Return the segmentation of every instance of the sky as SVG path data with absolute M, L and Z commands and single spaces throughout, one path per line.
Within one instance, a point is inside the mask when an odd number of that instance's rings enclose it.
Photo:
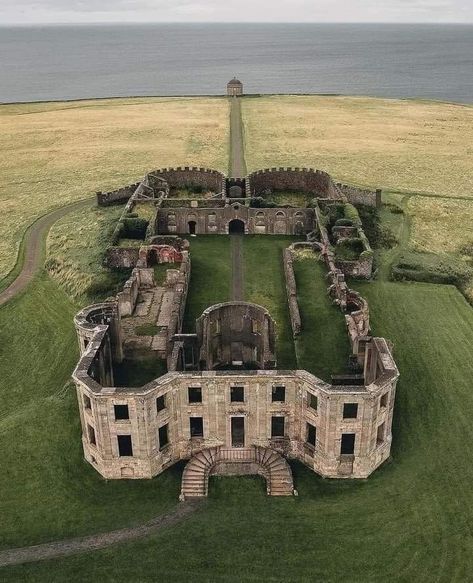
M 198 0 L 0 0 L 0 24 L 72 23 L 113 22 L 387 22 L 398 23 L 419 22 L 440 23 L 444 22 L 473 23 L 473 0 Z

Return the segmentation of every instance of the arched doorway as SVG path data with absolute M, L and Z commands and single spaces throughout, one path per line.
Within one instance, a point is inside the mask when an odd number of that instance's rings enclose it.
M 229 222 L 229 234 L 244 234 L 245 232 L 245 224 L 242 220 L 238 219 L 234 219 Z
M 191 221 L 188 222 L 188 226 L 189 234 L 194 235 L 196 234 L 196 225 L 197 225 L 196 221 L 191 220 Z

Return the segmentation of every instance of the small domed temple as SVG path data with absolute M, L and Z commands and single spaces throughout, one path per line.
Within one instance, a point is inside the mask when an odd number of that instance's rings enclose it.
M 243 83 L 235 77 L 227 84 L 227 95 L 230 96 L 239 96 L 243 95 Z
M 182 482 L 181 499 L 207 495 L 209 475 L 259 474 L 265 478 L 268 495 L 291 496 L 295 490 L 289 461 L 298 460 L 319 475 L 328 478 L 366 478 L 390 457 L 393 412 L 398 373 L 390 341 L 372 334 L 368 302 L 348 285 L 345 277 L 370 278 L 373 253 L 356 213 L 355 204 L 380 205 L 380 191 L 369 191 L 334 182 L 328 173 L 308 168 L 273 168 L 255 172 L 236 181 L 215 170 L 189 167 L 160 169 L 147 174 L 141 182 L 115 191 L 97 194 L 98 205 L 127 203 L 107 254 L 108 266 L 133 268 L 130 278 L 117 296 L 79 311 L 75 320 L 81 355 L 73 376 L 77 389 L 85 459 L 106 479 L 150 479 L 182 459 L 186 461 Z M 292 261 L 299 250 L 321 258 L 326 265 L 328 295 L 344 316 L 350 349 L 351 372 L 325 381 L 302 369 L 288 370 L 279 368 L 275 345 L 277 324 L 269 311 L 260 305 L 238 300 L 207 306 L 191 331 L 182 329 L 192 266 L 191 236 L 231 233 L 240 238 L 253 233 L 269 237 L 282 234 L 296 237 L 282 254 L 289 315 L 294 339 L 300 334 L 302 326 Z M 123 366 L 139 366 L 144 358 L 160 364 L 160 372 L 147 383 L 132 387 L 122 384 Z M 285 191 L 298 192 L 309 202 L 296 206 L 268 203 L 268 195 Z M 138 229 L 143 208 L 151 219 L 144 222 L 141 245 L 126 247 L 127 229 Z M 169 265 L 162 283 L 156 279 L 155 265 Z M 348 258 L 336 250 L 355 243 L 356 254 Z M 338 220 L 328 224 L 326 217 L 336 207 Z M 235 91 L 242 85 L 234 79 L 229 85 Z

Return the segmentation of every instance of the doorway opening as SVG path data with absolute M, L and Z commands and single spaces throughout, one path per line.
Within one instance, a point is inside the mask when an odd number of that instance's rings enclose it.
M 235 219 L 229 222 L 229 234 L 244 234 L 245 232 L 245 225 L 243 221 L 238 219 Z
M 188 224 L 189 234 L 194 235 L 196 234 L 196 221 L 189 221 Z
M 231 435 L 232 447 L 245 447 L 245 418 L 240 416 L 238 417 L 231 417 Z

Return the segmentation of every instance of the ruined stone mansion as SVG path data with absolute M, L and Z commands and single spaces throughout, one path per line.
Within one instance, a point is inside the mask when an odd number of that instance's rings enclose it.
M 303 168 L 275 168 L 255 172 L 243 178 L 230 178 L 215 170 L 191 168 L 161 169 L 147 174 L 141 182 L 113 192 L 96 194 L 99 206 L 127 202 L 106 257 L 110 267 L 133 267 L 131 277 L 116 297 L 84 309 L 74 318 L 82 356 L 72 376 L 77 387 L 85 458 L 105 479 L 152 478 L 179 460 L 188 460 L 183 473 L 181 498 L 207 495 L 209 475 L 257 473 L 265 477 L 269 495 L 290 495 L 295 490 L 288 460 L 298 460 L 320 475 L 329 478 L 366 478 L 390 456 L 392 419 L 398 373 L 389 340 L 372 336 L 367 302 L 346 284 L 345 275 L 367 278 L 371 275 L 372 253 L 354 204 L 380 205 L 380 194 L 335 183 L 327 173 Z M 327 268 L 328 294 L 344 314 L 352 354 L 347 372 L 326 382 L 303 370 L 279 370 L 275 346 L 276 323 L 265 308 L 240 300 L 209 306 L 196 321 L 194 331 L 182 332 L 192 261 L 188 238 L 197 234 L 286 234 L 300 238 L 283 252 L 288 305 L 294 337 L 302 330 L 292 258 L 301 248 L 322 258 Z M 125 364 L 139 367 L 143 358 L 162 364 L 160 372 L 143 386 L 120 386 L 116 376 Z M 156 266 L 170 264 L 163 281 L 157 281 Z M 291 195 L 300 205 L 281 204 L 281 197 Z M 350 248 L 350 256 L 337 250 Z

